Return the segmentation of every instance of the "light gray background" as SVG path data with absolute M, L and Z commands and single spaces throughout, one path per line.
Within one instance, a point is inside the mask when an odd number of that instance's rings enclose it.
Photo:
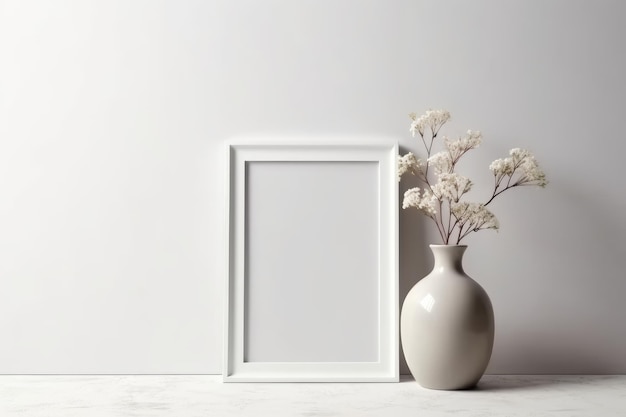
M 264 162 L 246 162 L 246 221 L 245 332 L 244 358 L 245 362 L 378 362 L 379 354 L 379 201 L 379 164 L 375 162 Z
M 470 128 L 484 131 L 485 143 L 459 168 L 480 183 L 491 181 L 486 165 L 516 145 L 534 150 L 551 181 L 549 188 L 515 190 L 493 205 L 503 227 L 499 233 L 485 232 L 470 238 L 465 267 L 490 293 L 497 317 L 495 346 L 489 373 L 626 373 L 626 278 L 623 273 L 626 256 L 623 180 L 623 130 L 626 62 L 623 51 L 625 3 L 618 0 L 500 1 L 229 0 L 219 1 L 166 0 L 156 1 L 0 0 L 0 373 L 219 373 L 222 353 L 224 278 L 224 139 L 237 135 L 376 135 L 397 137 L 404 149 L 420 150 L 408 131 L 408 112 L 444 107 L 454 114 L 447 133 L 458 134 Z M 431 265 L 427 244 L 435 239 L 432 228 L 412 213 L 401 213 L 401 277 L 403 294 Z M 486 188 L 474 190 L 478 198 Z

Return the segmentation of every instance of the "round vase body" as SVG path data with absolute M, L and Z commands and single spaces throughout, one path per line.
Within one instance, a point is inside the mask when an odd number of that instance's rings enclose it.
M 403 304 L 401 314 L 401 341 L 407 364 L 416 381 L 425 388 L 449 390 L 473 388 L 482 376 L 490 360 L 494 337 L 494 316 L 491 301 L 483 288 L 463 271 L 462 258 L 467 246 L 461 245 L 430 245 L 435 260 L 433 270 L 410 290 Z

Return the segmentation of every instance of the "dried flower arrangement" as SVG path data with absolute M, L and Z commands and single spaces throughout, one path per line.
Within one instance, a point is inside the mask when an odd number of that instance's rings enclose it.
M 494 176 L 494 187 L 491 197 L 483 203 L 462 201 L 462 197 L 471 189 L 473 183 L 470 179 L 455 172 L 456 165 L 467 152 L 478 147 L 482 140 L 481 132 L 468 130 L 465 136 L 452 140 L 444 136 L 443 140 L 444 150 L 433 154 L 433 147 L 441 128 L 450 118 L 450 113 L 445 110 L 430 110 L 419 117 L 414 113 L 410 114 L 412 122 L 410 129 L 413 137 L 419 136 L 426 150 L 426 157 L 423 161 L 410 152 L 398 158 L 398 181 L 407 173 L 415 175 L 424 185 L 421 189 L 417 186 L 404 192 L 403 209 L 414 208 L 434 221 L 444 244 L 449 245 L 455 238 L 458 245 L 469 233 L 487 229 L 499 229 L 499 223 L 496 217 L 487 207 L 494 199 L 505 191 L 515 187 L 533 185 L 543 187 L 547 185 L 546 176 L 539 166 L 535 158 L 529 151 L 518 148 L 511 149 L 508 157 L 495 160 L 488 166 Z

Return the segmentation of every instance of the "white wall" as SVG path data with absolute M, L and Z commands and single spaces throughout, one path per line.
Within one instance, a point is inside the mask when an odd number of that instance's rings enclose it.
M 625 3 L 618 1 L 356 1 L 59 0 L 0 0 L 0 373 L 220 373 L 224 283 L 223 210 L 223 141 L 230 136 L 249 134 L 380 135 L 397 137 L 404 150 L 420 150 L 409 135 L 407 112 L 445 106 L 454 116 L 447 133 L 460 133 L 470 128 L 484 131 L 485 143 L 461 168 L 478 181 L 489 181 L 488 163 L 516 145 L 532 148 L 552 181 L 547 189 L 522 189 L 504 195 L 493 207 L 503 226 L 499 233 L 485 232 L 470 238 L 465 267 L 490 293 L 497 316 L 496 343 L 489 371 L 496 373 L 626 373 L 626 304 L 624 194 L 621 176 L 626 63 L 623 52 Z M 403 294 L 431 265 L 427 244 L 436 237 L 430 226 L 411 213 L 401 213 L 401 275 Z

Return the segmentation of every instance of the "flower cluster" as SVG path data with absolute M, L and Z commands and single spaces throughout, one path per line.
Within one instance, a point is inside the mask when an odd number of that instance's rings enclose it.
M 449 152 L 445 151 L 441 151 L 431 156 L 427 159 L 429 166 L 433 166 L 436 174 L 439 175 L 450 173 L 454 170 L 454 165 Z
M 444 136 L 444 142 L 446 149 L 449 154 L 454 166 L 462 156 L 467 152 L 472 149 L 478 148 L 482 141 L 482 135 L 480 131 L 476 131 L 468 130 L 466 136 L 454 141 L 450 141 L 450 139 Z
M 423 136 L 427 133 L 425 129 L 429 128 L 432 135 L 435 137 L 439 130 L 450 118 L 450 113 L 445 110 L 429 110 L 423 115 L 417 117 L 416 113 L 412 113 L 409 115 L 412 120 L 410 131 L 414 137 L 418 132 L 420 136 Z
M 455 173 L 444 173 L 439 175 L 439 181 L 432 186 L 432 191 L 439 201 L 447 200 L 456 203 L 458 203 L 462 196 L 466 193 L 470 191 L 472 184 L 471 180 L 468 178 Z
M 434 218 L 437 212 L 435 207 L 439 200 L 430 192 L 426 189 L 420 196 L 420 189 L 416 187 L 410 189 L 405 192 L 403 202 L 403 209 L 413 207 L 429 217 Z
M 400 181 L 402 176 L 403 175 L 408 172 L 418 176 L 423 174 L 422 167 L 423 169 L 423 162 L 419 159 L 417 159 L 413 153 L 410 152 L 403 156 L 398 156 L 398 181 Z
M 404 193 L 403 208 L 415 208 L 435 222 L 444 244 L 449 244 L 455 236 L 457 244 L 471 232 L 487 229 L 499 230 L 499 223 L 496 217 L 487 207 L 498 195 L 511 188 L 523 185 L 534 185 L 545 187 L 547 183 L 546 176 L 539 166 L 534 156 L 527 150 L 516 148 L 511 150 L 508 157 L 495 160 L 488 166 L 494 176 L 494 188 L 491 197 L 484 203 L 461 201 L 462 197 L 472 189 L 472 183 L 470 179 L 455 172 L 457 163 L 467 152 L 478 147 L 482 141 L 482 134 L 478 131 L 468 130 L 465 135 L 455 140 L 444 137 L 443 144 L 444 150 L 432 154 L 433 145 L 440 129 L 450 118 L 450 113 L 445 110 L 429 110 L 423 115 L 418 117 L 415 113 L 410 113 L 411 123 L 410 130 L 414 138 L 418 133 L 426 150 L 425 162 L 411 153 L 398 157 L 398 180 L 408 172 L 418 177 L 424 184 L 424 188 L 414 187 Z M 432 174 L 428 172 L 432 166 L 436 181 L 431 179 Z
M 488 168 L 494 173 L 497 184 L 501 184 L 506 177 L 508 177 L 508 183 L 512 183 L 518 185 L 537 185 L 544 188 L 547 184 L 546 176 L 539 166 L 534 156 L 529 151 L 518 148 L 510 149 L 510 157 L 494 160 Z
M 499 229 L 499 222 L 493 213 L 486 208 L 484 204 L 469 202 L 462 202 L 451 205 L 451 209 L 453 216 L 458 220 L 459 236 L 459 240 L 471 232 L 486 229 Z

